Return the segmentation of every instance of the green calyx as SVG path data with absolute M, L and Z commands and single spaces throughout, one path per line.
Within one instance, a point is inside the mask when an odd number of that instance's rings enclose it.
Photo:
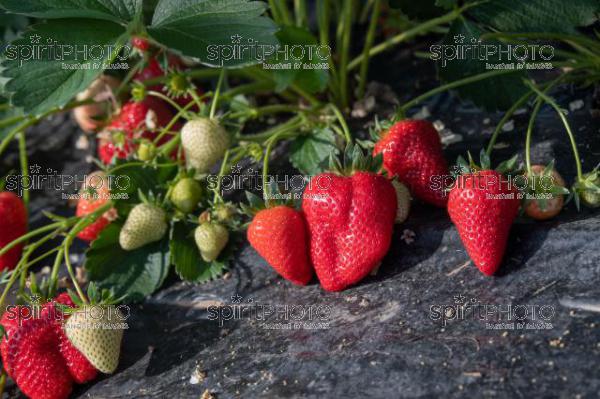
M 582 179 L 578 179 L 572 188 L 572 195 L 569 199 L 574 198 L 577 209 L 580 209 L 580 203 L 583 203 L 587 207 L 592 208 L 596 208 L 600 207 L 600 172 L 597 167 L 593 170 L 583 175 Z
M 482 170 L 490 170 L 492 167 L 490 158 L 483 148 L 480 152 L 480 159 L 479 164 L 476 163 L 470 152 L 467 152 L 468 162 L 464 157 L 460 156 L 457 159 L 455 167 L 451 169 L 454 176 L 458 175 L 475 173 Z M 505 174 L 512 174 L 517 172 L 517 157 L 519 156 L 515 155 L 507 160 L 501 162 L 495 169 L 498 173 Z
M 343 154 L 342 161 L 331 153 L 329 160 L 329 170 L 334 173 L 344 176 L 350 176 L 356 172 L 363 171 L 377 173 L 381 171 L 383 163 L 383 155 L 379 154 L 373 158 L 369 153 L 365 154 L 364 150 L 359 145 L 353 144 L 349 144 L 346 148 Z
M 169 75 L 168 80 L 166 84 L 167 93 L 170 97 L 175 98 L 182 97 L 187 95 L 189 90 L 193 90 L 194 87 L 191 81 L 187 76 L 182 73 L 178 71 L 172 71 Z
M 369 128 L 369 139 L 365 140 L 356 139 L 356 142 L 363 148 L 368 150 L 372 150 L 376 143 L 383 138 L 384 138 L 388 131 L 393 125 L 395 122 L 392 120 L 379 120 L 376 115 L 374 125 Z
M 300 200 L 292 193 L 282 193 L 275 181 L 271 180 L 266 186 L 266 192 L 263 194 L 263 198 L 249 191 L 246 191 L 247 204 L 241 202 L 240 206 L 242 213 L 248 216 L 252 217 L 257 213 L 262 210 L 282 205 L 298 209 Z
M 147 89 L 142 83 L 138 82 L 134 82 L 131 91 L 131 96 L 134 102 L 140 102 L 142 101 L 146 98 L 147 94 Z
M 138 158 L 142 161 L 150 161 L 156 157 L 157 153 L 157 149 L 155 145 L 150 141 L 144 138 L 140 143 L 136 153 Z

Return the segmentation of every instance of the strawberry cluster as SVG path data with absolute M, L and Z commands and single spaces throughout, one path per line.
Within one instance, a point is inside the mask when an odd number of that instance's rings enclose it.
M 257 213 L 248 229 L 248 240 L 261 256 L 281 275 L 294 283 L 304 285 L 310 281 L 314 270 L 323 288 L 328 291 L 339 291 L 360 281 L 379 265 L 390 247 L 397 207 L 395 190 L 389 179 L 375 172 L 379 168 L 371 157 L 364 158 L 361 151 L 348 150 L 353 154 L 352 167 L 342 168 L 340 164 L 331 171 L 314 176 L 304 193 L 301 212 L 283 205 L 263 210 Z
M 68 397 L 72 389 L 74 383 L 81 384 L 94 380 L 98 374 L 98 370 L 88 361 L 84 355 L 71 344 L 63 329 L 63 322 L 69 316 L 62 312 L 58 304 L 69 307 L 75 306 L 68 294 L 64 293 L 57 296 L 54 300 L 44 304 L 38 312 L 29 307 L 18 306 L 12 311 L 5 312 L 0 321 L 6 333 L 2 340 L 0 347 L 3 365 L 8 375 L 13 379 L 24 394 L 33 399 L 62 399 Z
M 248 240 L 261 256 L 282 276 L 294 283 L 304 285 L 310 281 L 314 271 L 326 291 L 339 291 L 358 282 L 378 267 L 389 248 L 395 218 L 400 222 L 406 219 L 409 207 L 410 194 L 423 201 L 439 207 L 446 207 L 464 245 L 474 264 L 486 275 L 494 275 L 502 262 L 511 226 L 517 215 L 521 202 L 514 185 L 509 185 L 501 173 L 485 167 L 467 171 L 458 177 L 451 187 L 435 187 L 434 180 L 442 180 L 449 174 L 438 133 L 431 123 L 423 120 L 402 120 L 383 130 L 374 145 L 373 156 L 381 156 L 387 177 L 368 170 L 352 169 L 349 174 L 327 172 L 313 177 L 304 193 L 301 210 L 281 205 L 263 210 L 256 214 L 248 229 Z M 557 212 L 553 201 L 542 215 L 537 209 L 528 209 L 532 213 L 536 211 L 539 219 L 554 216 Z M 495 184 L 481 184 L 480 180 L 494 178 Z M 562 208 L 562 195 L 555 202 Z

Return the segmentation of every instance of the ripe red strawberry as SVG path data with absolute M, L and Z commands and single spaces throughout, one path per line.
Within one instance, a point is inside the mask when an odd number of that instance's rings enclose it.
M 312 278 L 312 268 L 308 260 L 307 231 L 305 222 L 302 213 L 284 205 L 262 210 L 255 215 L 247 231 L 248 240 L 254 249 L 282 276 L 295 284 L 306 285 Z
M 82 384 L 93 380 L 98 376 L 98 371 L 86 358 L 83 354 L 72 345 L 65 333 L 63 329 L 63 323 L 70 317 L 59 310 L 55 303 L 57 303 L 74 308 L 75 304 L 67 293 L 61 293 L 51 302 L 46 303 L 42 312 L 42 317 L 54 322 L 54 329 L 55 333 L 58 337 L 59 343 L 58 349 L 63 358 L 71 376 L 76 383 Z
M 27 232 L 27 212 L 24 204 L 18 196 L 11 192 L 0 192 L 0 249 Z M 20 259 L 23 243 L 16 246 L 0 257 L 0 270 L 9 269 L 13 269 Z
M 140 71 L 135 74 L 133 79 L 136 80 L 143 81 L 151 79 L 158 77 L 163 76 L 165 73 L 156 58 L 153 57 L 148 60 L 148 64 Z
M 131 38 L 131 43 L 133 47 L 143 52 L 147 51 L 149 49 L 150 45 L 147 39 L 137 36 L 135 36 Z
M 136 150 L 137 145 L 136 141 L 143 138 L 153 140 L 158 134 L 156 130 L 152 131 L 147 128 L 151 127 L 155 129 L 166 126 L 173 119 L 174 114 L 165 102 L 155 97 L 150 96 L 139 102 L 129 101 L 124 105 L 119 113 L 100 136 L 98 146 L 98 154 L 100 159 L 106 164 L 110 164 L 115 156 L 120 159 L 125 159 Z M 164 136 L 158 144 L 164 143 L 170 137 Z M 174 125 L 173 129 L 179 128 Z
M 12 377 L 22 392 L 32 399 L 64 399 L 68 397 L 72 389 L 73 380 L 59 350 L 60 339 L 55 332 L 55 325 L 51 320 L 44 318 L 26 320 L 14 333 L 9 339 L 7 353 L 7 361 L 12 367 Z
M 394 188 L 388 179 L 375 173 L 359 171 L 349 176 L 342 176 L 331 173 L 325 173 L 315 176 L 305 191 L 302 206 L 308 224 L 310 252 L 310 258 L 323 288 L 329 291 L 339 291 L 363 279 L 378 265 L 389 249 L 396 212 L 396 196 Z
M 493 275 L 500 265 L 505 251 L 510 229 L 518 211 L 520 201 L 517 197 L 518 190 L 511 184 L 498 172 L 491 170 L 483 170 L 478 172 L 459 176 L 449 195 L 448 210 L 451 219 L 456 226 L 462 241 L 469 255 L 477 267 L 486 275 Z
M 123 106 L 118 118 L 121 123 L 124 130 L 129 134 L 140 131 L 144 133 L 140 135 L 146 138 L 153 138 L 157 135 L 146 130 L 147 124 L 149 122 L 157 127 L 162 127 L 169 123 L 174 115 L 165 102 L 155 97 L 149 96 L 140 102 L 130 101 Z M 150 112 L 154 113 L 149 115 Z
M 85 185 L 81 190 L 79 199 L 77 203 L 76 216 L 80 217 L 92 213 L 97 209 L 105 204 L 110 198 L 109 182 L 104 173 L 99 170 L 87 176 Z M 110 223 L 111 219 L 107 212 L 85 228 L 76 236 L 81 239 L 87 241 L 91 241 L 95 240 L 101 231 Z
M 382 152 L 384 166 L 390 176 L 397 175 L 401 181 L 408 185 L 414 196 L 424 201 L 440 207 L 446 207 L 447 197 L 444 191 L 432 189 L 431 176 L 444 176 L 448 174 L 447 164 L 443 154 L 440 139 L 436 130 L 430 122 L 423 120 L 403 120 L 396 123 L 390 128 L 382 133 L 380 140 L 374 146 L 374 156 Z
M 0 321 L 0 324 L 5 328 L 5 334 L 0 344 L 0 355 L 1 353 L 4 368 L 9 376 L 12 377 L 11 373 L 12 371 L 12 366 L 8 361 L 8 342 L 14 333 L 21 325 L 24 321 L 32 317 L 32 313 L 30 307 L 18 305 L 4 312 Z

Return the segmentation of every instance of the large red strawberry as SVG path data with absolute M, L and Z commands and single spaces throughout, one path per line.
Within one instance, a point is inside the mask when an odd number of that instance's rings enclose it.
M 61 293 L 54 300 L 45 304 L 42 313 L 42 317 L 50 320 L 54 322 L 54 330 L 59 342 L 58 349 L 63 358 L 71 376 L 76 383 L 82 384 L 93 380 L 98 376 L 98 371 L 86 358 L 81 352 L 74 347 L 67 337 L 63 329 L 64 322 L 68 319 L 68 315 L 63 313 L 56 305 L 56 303 L 64 305 L 74 309 L 75 305 L 67 293 Z
M 408 185 L 415 197 L 437 206 L 446 207 L 447 197 L 443 189 L 433 189 L 432 182 L 432 176 L 444 176 L 448 174 L 447 164 L 443 154 L 439 134 L 430 122 L 423 120 L 403 120 L 396 123 L 387 130 L 383 131 L 379 140 L 374 146 L 374 155 L 382 153 L 384 167 L 391 176 L 397 175 L 402 182 Z
M 73 380 L 59 349 L 60 340 L 55 331 L 55 325 L 50 319 L 44 318 L 26 320 L 12 335 L 8 341 L 7 358 L 7 363 L 12 366 L 12 377 L 22 392 L 32 399 L 64 399 L 68 397 L 72 389 Z
M 27 232 L 27 212 L 24 204 L 18 196 L 11 192 L 0 192 L 0 249 Z M 0 257 L 0 270 L 9 269 L 13 269 L 20 259 L 23 243 L 14 247 Z
M 105 204 L 110 198 L 110 193 L 109 182 L 104 172 L 98 171 L 86 176 L 85 185 L 80 192 L 80 196 L 77 203 L 76 216 L 81 217 L 92 213 Z M 77 236 L 81 239 L 87 241 L 91 241 L 95 240 L 101 231 L 110 223 L 111 219 L 108 215 L 115 212 L 111 210 L 98 218 L 92 223 L 83 229 Z
M 285 205 L 281 205 L 259 211 L 254 217 L 248 229 L 247 234 L 248 239 L 253 248 L 284 278 L 296 284 L 305 285 L 311 280 L 313 272 L 308 259 L 307 231 L 304 219 L 301 213 Z
M 456 226 L 462 241 L 469 255 L 476 266 L 486 275 L 493 275 L 500 265 L 505 251 L 511 226 L 517 214 L 520 202 L 517 196 L 517 189 L 511 184 L 498 172 L 491 170 L 484 170 L 459 176 L 449 195 L 448 210 L 451 219 Z
M 313 177 L 304 193 L 302 205 L 308 226 L 309 234 L 310 258 L 323 288 L 329 291 L 339 291 L 359 281 L 369 274 L 381 261 L 389 249 L 396 212 L 396 196 L 394 188 L 388 179 L 381 175 L 369 172 L 359 171 L 347 176 L 330 173 L 324 173 Z
M 9 376 L 12 377 L 11 373 L 12 371 L 12 366 L 8 361 L 8 341 L 25 320 L 32 318 L 31 307 L 18 305 L 11 307 L 4 312 L 0 321 L 0 324 L 4 327 L 5 333 L 0 344 L 0 352 L 3 362 L 3 366 Z

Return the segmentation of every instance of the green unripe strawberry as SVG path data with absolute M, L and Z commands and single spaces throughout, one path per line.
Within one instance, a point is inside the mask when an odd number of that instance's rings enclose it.
M 171 193 L 170 198 L 175 207 L 184 213 L 191 213 L 197 206 L 202 196 L 202 188 L 198 182 L 192 178 L 183 178 L 176 183 Z
M 142 160 L 143 161 L 149 161 L 153 159 L 156 155 L 156 147 L 151 141 L 147 140 L 143 140 L 140 144 L 138 148 L 137 153 L 138 159 Z
M 121 230 L 119 238 L 119 243 L 124 250 L 133 250 L 141 247 L 149 243 L 157 241 L 161 239 L 167 231 L 166 214 L 162 209 L 154 205 L 142 203 L 135 206 L 129 214 Z
M 600 187 L 600 174 L 598 171 L 594 171 L 583 176 L 585 181 L 592 187 L 584 187 L 580 192 L 581 202 L 585 205 L 591 208 L 595 208 L 600 207 L 600 193 L 592 186 Z
M 206 118 L 199 118 L 187 122 L 183 127 L 181 131 L 181 140 L 188 168 L 193 168 L 199 173 L 206 173 L 218 160 L 222 158 L 230 143 L 228 135 L 224 128 L 215 120 Z
M 219 255 L 228 242 L 229 236 L 228 230 L 222 225 L 216 223 L 206 222 L 197 227 L 195 231 L 194 238 L 203 259 L 208 262 L 215 260 Z
M 103 373 L 113 373 L 118 366 L 121 342 L 123 335 L 123 329 L 121 325 L 124 321 L 124 317 L 117 308 L 110 306 L 91 305 L 93 306 L 86 306 L 74 312 L 69 318 L 64 327 L 66 336 L 76 349 L 80 351 L 93 366 Z
M 224 203 L 220 203 L 214 206 L 214 215 L 217 220 L 221 222 L 229 222 L 233 217 L 236 213 L 236 208 L 232 204 Z
M 411 197 L 409 189 L 402 183 L 396 180 L 392 180 L 392 184 L 396 192 L 397 209 L 396 214 L 395 223 L 398 224 L 403 223 L 407 219 L 410 209 L 410 205 Z

